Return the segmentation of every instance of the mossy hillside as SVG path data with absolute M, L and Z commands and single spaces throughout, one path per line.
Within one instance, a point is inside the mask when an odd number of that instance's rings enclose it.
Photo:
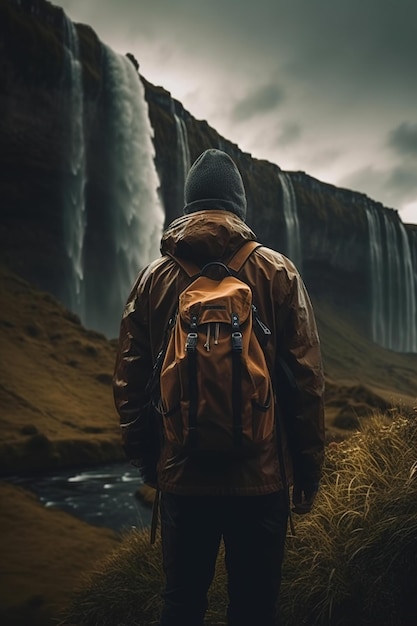
M 376 412 L 383 412 L 390 416 L 402 411 L 407 413 L 417 405 L 417 355 L 397 353 L 379 346 L 368 339 L 363 331 L 353 324 L 350 313 L 339 309 L 335 309 L 326 302 L 315 298 L 313 302 L 320 337 L 326 383 L 325 400 L 326 428 L 328 440 L 345 438 L 347 431 L 352 431 Z
M 86 573 L 93 569 L 97 561 L 105 557 L 119 546 L 120 537 L 111 530 L 91 526 L 62 511 L 45 508 L 33 494 L 21 488 L 4 482 L 0 482 L 1 513 L 0 518 L 0 545 L 1 553 L 0 572 L 2 583 L 0 587 L 0 622 L 9 626 L 53 626 L 59 614 L 68 604 L 74 590 L 80 586 Z
M 3 474 L 18 471 L 102 462 L 124 458 L 120 443 L 118 420 L 113 403 L 111 380 L 115 356 L 115 345 L 98 333 L 84 329 L 75 315 L 70 313 L 48 294 L 34 290 L 27 283 L 6 270 L 0 269 L 0 342 L 2 357 L 0 367 L 0 428 L 1 432 L 0 455 L 0 470 Z

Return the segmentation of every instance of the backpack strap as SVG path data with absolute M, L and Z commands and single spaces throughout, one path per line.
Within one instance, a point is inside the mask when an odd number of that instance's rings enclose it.
M 232 354 L 232 405 L 234 432 L 233 434 L 235 445 L 239 448 L 242 444 L 243 427 L 242 422 L 242 371 L 241 350 L 232 342 L 233 347 Z M 247 241 L 242 245 L 227 263 L 227 267 L 235 274 L 239 272 L 253 252 L 262 245 L 256 241 Z M 232 330 L 239 331 L 239 321 L 237 319 L 232 322 Z
M 248 259 L 254 251 L 263 246 L 259 242 L 251 240 L 245 242 L 237 251 L 232 257 L 226 265 L 236 273 L 240 271 Z

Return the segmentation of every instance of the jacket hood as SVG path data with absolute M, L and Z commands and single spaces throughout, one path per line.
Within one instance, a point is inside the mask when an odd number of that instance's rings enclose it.
M 216 210 L 221 209 L 234 213 L 244 221 L 246 217 L 247 203 L 245 191 L 241 175 L 235 163 L 229 155 L 219 149 L 208 149 L 199 156 L 191 167 L 185 182 L 184 191 L 185 204 L 184 213 L 188 214 L 205 209 Z
M 209 209 L 182 216 L 174 221 L 163 234 L 161 242 L 161 251 L 163 255 L 168 253 L 186 259 L 192 260 L 196 262 L 227 257 L 240 247 L 245 241 L 256 240 L 256 235 L 242 220 L 233 213 L 228 211 Z

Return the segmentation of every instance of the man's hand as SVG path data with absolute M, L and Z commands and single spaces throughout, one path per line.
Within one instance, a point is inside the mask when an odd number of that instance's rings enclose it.
M 295 484 L 293 488 L 293 494 L 292 498 L 293 502 L 293 506 L 292 510 L 294 513 L 302 515 L 310 512 L 311 510 L 318 491 L 318 485 L 315 484 L 308 487 L 303 488 L 299 485 Z

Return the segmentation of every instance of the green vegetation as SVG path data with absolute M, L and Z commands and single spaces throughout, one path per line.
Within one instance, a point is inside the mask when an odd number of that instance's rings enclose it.
M 118 420 L 113 403 L 111 381 L 116 347 L 101 334 L 83 329 L 77 316 L 69 312 L 50 295 L 33 289 L 23 280 L 0 267 L 0 345 L 2 357 L 0 365 L 0 473 L 7 474 L 18 471 L 47 470 L 55 467 L 74 466 L 120 460 L 125 458 L 121 447 Z
M 281 597 L 282 621 L 287 626 L 337 626 L 359 624 L 363 626 L 412 626 L 412 616 L 417 614 L 417 418 L 415 414 L 407 418 L 399 415 L 392 421 L 381 415 L 369 419 L 363 430 L 340 444 L 331 444 L 328 450 L 323 483 L 313 512 L 308 516 L 296 518 L 296 534 L 288 538 Z M 147 532 L 132 532 L 125 537 L 120 549 L 99 565 L 77 594 L 63 624 L 76 624 L 80 626 L 144 626 L 156 620 L 160 607 L 160 591 L 162 583 L 160 544 L 150 546 Z M 226 581 L 224 568 L 220 557 L 210 598 L 209 620 L 220 621 L 224 618 L 226 602 Z

